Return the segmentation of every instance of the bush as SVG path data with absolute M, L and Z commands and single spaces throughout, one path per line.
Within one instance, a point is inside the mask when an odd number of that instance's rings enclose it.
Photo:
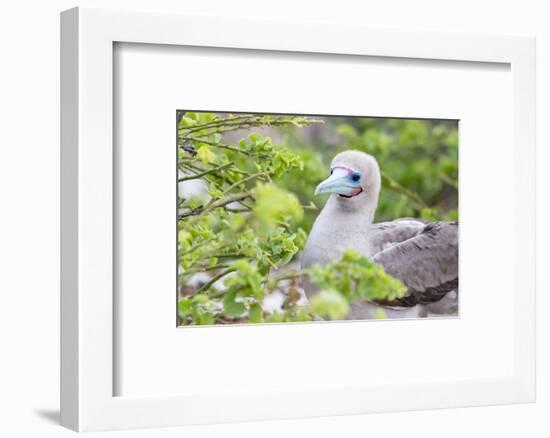
M 313 150 L 296 143 L 292 150 L 283 143 L 295 143 L 296 131 L 321 124 L 322 120 L 309 117 L 178 112 L 178 161 L 180 189 L 178 193 L 178 253 L 179 275 L 178 321 L 182 325 L 205 325 L 217 323 L 250 323 L 339 319 L 346 316 L 350 303 L 357 299 L 389 298 L 402 296 L 406 291 L 402 284 L 385 273 L 381 267 L 373 264 L 353 251 L 347 251 L 341 259 L 325 266 L 302 271 L 288 266 L 305 244 L 308 230 L 318 209 L 312 201 L 313 187 L 328 173 L 322 157 Z M 299 306 L 300 295 L 296 288 L 296 281 L 305 275 L 323 291 L 309 306 Z M 286 298 L 281 310 L 272 313 L 264 311 L 264 298 L 273 292 L 284 289 Z M 184 189 L 190 181 L 201 182 L 203 194 L 192 195 Z M 283 131 L 282 144 L 263 134 L 265 130 L 273 132 Z M 208 274 L 207 279 L 196 280 L 203 273 Z

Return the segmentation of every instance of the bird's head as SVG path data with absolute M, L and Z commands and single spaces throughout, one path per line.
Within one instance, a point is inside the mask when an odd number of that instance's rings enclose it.
M 381 180 L 380 172 L 378 164 L 375 158 L 366 153 L 354 150 L 349 150 L 340 153 L 334 157 L 331 164 L 329 177 L 320 183 L 315 190 L 315 194 L 328 193 L 336 194 L 338 199 L 347 206 L 357 205 L 358 206 L 364 204 L 369 200 L 378 201 L 378 195 L 380 190 Z

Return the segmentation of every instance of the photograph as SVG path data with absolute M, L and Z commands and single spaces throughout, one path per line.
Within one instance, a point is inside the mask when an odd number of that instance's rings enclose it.
M 176 114 L 177 130 L 177 257 L 178 261 L 177 326 L 413 318 L 459 317 L 458 121 L 346 116 L 226 113 L 177 110 Z

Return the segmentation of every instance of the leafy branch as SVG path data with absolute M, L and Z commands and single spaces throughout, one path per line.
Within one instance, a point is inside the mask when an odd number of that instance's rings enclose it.
M 354 299 L 375 297 L 364 281 L 377 279 L 376 292 L 386 297 L 402 294 L 402 286 L 366 260 L 350 253 L 341 260 L 323 267 L 316 267 L 306 270 L 287 270 L 286 266 L 304 246 L 307 235 L 300 225 L 305 210 L 316 210 L 314 203 L 304 206 L 292 191 L 278 184 L 282 176 L 303 175 L 304 159 L 284 145 L 274 143 L 271 138 L 254 130 L 258 128 L 288 127 L 293 129 L 322 122 L 317 120 L 299 116 L 218 115 L 209 113 L 183 113 L 178 128 L 178 166 L 184 174 L 180 176 L 178 231 L 178 258 L 181 271 L 177 282 L 185 292 L 179 298 L 178 312 L 181 324 L 208 324 L 212 323 L 302 321 L 344 317 Z M 305 275 L 324 291 L 307 306 L 298 306 L 300 295 L 295 286 L 289 287 L 287 283 L 298 285 Z M 263 308 L 264 298 L 276 290 L 284 290 L 287 297 L 281 312 L 267 313 Z M 186 182 L 201 180 L 205 188 L 204 196 L 185 194 Z M 229 131 L 247 131 L 247 137 L 235 142 L 223 136 Z M 209 278 L 194 286 L 190 286 L 199 274 Z
M 396 180 L 383 171 L 381 171 L 382 180 L 385 181 L 389 184 L 389 187 L 398 192 L 403 194 L 413 200 L 416 205 L 419 209 L 430 208 L 425 201 L 418 194 L 402 185 Z

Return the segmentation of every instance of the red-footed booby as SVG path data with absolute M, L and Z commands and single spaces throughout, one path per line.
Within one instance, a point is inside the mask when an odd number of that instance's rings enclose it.
M 330 168 L 330 176 L 316 187 L 315 194 L 332 193 L 325 206 L 317 218 L 309 235 L 301 260 L 303 269 L 315 264 L 325 264 L 334 259 L 338 259 L 345 249 L 352 248 L 375 263 L 380 263 L 389 274 L 401 280 L 408 288 L 406 295 L 394 301 L 373 303 L 359 301 L 353 304 L 348 319 L 362 319 L 374 317 L 376 308 L 382 305 L 388 317 L 417 317 L 429 314 L 447 315 L 458 313 L 458 222 L 443 222 L 427 223 L 421 220 L 407 218 L 388 222 L 373 223 L 381 185 L 381 177 L 378 164 L 374 156 L 358 151 L 350 150 L 335 155 Z M 306 280 L 305 288 L 306 296 L 311 297 L 317 291 Z

